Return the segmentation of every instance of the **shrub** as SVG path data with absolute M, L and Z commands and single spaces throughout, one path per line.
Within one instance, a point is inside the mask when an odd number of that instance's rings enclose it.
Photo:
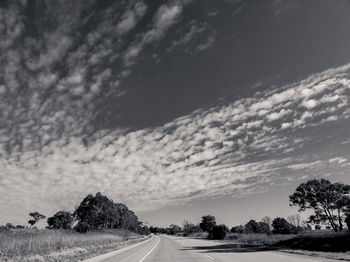
M 71 213 L 70 212 L 62 211 L 58 211 L 54 216 L 47 219 L 47 222 L 49 226 L 48 228 L 51 229 L 71 229 L 72 224 L 74 220 L 74 219 Z
M 274 219 L 272 223 L 273 230 L 271 231 L 275 234 L 289 234 L 296 233 L 296 231 L 295 227 L 291 224 L 285 219 L 280 217 L 278 217 Z
M 197 225 L 195 225 L 187 221 L 184 221 L 183 226 L 183 235 L 185 236 L 192 235 L 197 233 L 201 233 L 203 232 L 201 228 Z
M 241 234 L 245 233 L 245 227 L 241 225 L 233 227 L 232 227 L 230 231 L 232 232 L 230 233 L 237 233 Z
M 211 237 L 212 239 L 221 240 L 225 238 L 226 234 L 229 230 L 228 229 L 225 225 L 215 225 L 212 230 L 211 233 Z
M 202 216 L 202 220 L 199 226 L 203 231 L 210 232 L 212 231 L 214 226 L 216 225 L 216 221 L 215 216 L 207 215 L 206 216 Z
M 79 222 L 74 228 L 77 232 L 81 233 L 85 233 L 89 231 L 90 229 L 89 223 L 88 225 L 86 222 Z
M 261 234 L 266 233 L 266 234 L 270 233 L 269 225 L 267 223 L 263 222 L 257 222 L 254 220 L 250 220 L 245 226 L 245 232 L 248 233 L 259 233 Z

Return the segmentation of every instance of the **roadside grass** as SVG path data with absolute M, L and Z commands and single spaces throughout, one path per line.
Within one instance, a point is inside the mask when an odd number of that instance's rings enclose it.
M 350 232 L 337 232 L 339 233 L 331 232 L 321 232 L 323 231 L 315 233 L 303 234 L 298 235 L 293 238 L 279 241 L 280 242 L 275 243 L 275 246 L 281 248 L 292 249 L 307 250 L 312 251 L 335 252 L 343 252 L 350 251 Z
M 294 254 L 310 256 L 315 257 L 320 257 L 328 259 L 333 259 L 345 261 L 350 261 L 350 252 L 329 252 L 317 251 L 299 250 L 291 250 L 287 249 L 283 250 L 278 250 L 285 253 L 290 253 Z
M 126 241 L 140 238 L 140 235 L 124 230 L 112 230 L 90 231 L 85 234 L 81 234 L 71 230 L 26 229 L 16 229 L 12 230 L 0 230 L 0 258 L 22 257 L 36 255 L 47 255 L 51 253 L 69 249 L 80 248 L 88 248 L 94 246 L 108 246 L 117 243 L 125 242 Z
M 336 259 L 346 261 L 350 261 L 350 232 L 337 232 L 321 230 L 322 231 L 310 231 L 297 234 L 284 235 L 272 234 L 246 234 L 228 233 L 224 241 L 231 244 L 237 244 L 238 248 L 243 246 L 248 249 L 251 248 L 266 248 L 283 252 L 305 255 L 316 257 L 321 257 L 329 259 Z
M 185 237 L 187 237 L 197 239 L 207 239 L 208 237 L 208 232 L 195 232 L 197 233 L 190 234 Z
M 275 234 L 256 234 L 252 233 L 248 234 L 228 233 L 225 238 L 227 240 L 233 240 L 238 243 L 253 245 L 257 245 L 268 246 L 272 245 L 280 241 L 291 239 L 297 236 L 298 235 L 292 234 L 287 235 Z

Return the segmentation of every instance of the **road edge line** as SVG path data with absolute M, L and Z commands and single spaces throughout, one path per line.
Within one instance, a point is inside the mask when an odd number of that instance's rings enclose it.
M 138 261 L 140 262 L 143 262 L 151 253 L 156 247 L 159 243 L 160 241 L 160 237 L 156 236 L 158 237 L 158 241 L 157 242 L 145 256 L 141 258 L 142 259 Z
M 117 250 L 102 254 L 80 261 L 83 262 L 99 262 L 109 258 L 113 256 L 121 253 L 128 250 L 136 247 L 153 239 L 153 234 L 152 236 L 142 241 L 132 245 L 118 249 Z

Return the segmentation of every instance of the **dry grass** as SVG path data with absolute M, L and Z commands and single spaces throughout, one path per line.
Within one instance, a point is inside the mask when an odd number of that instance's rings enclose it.
M 320 257 L 324 258 L 331 259 L 346 261 L 350 261 L 350 252 L 324 252 L 316 251 L 298 250 L 280 250 L 278 251 L 295 254 L 304 255 L 315 257 Z
M 258 245 L 262 245 L 267 246 L 272 245 L 280 241 L 282 241 L 294 238 L 296 235 L 292 234 L 288 235 L 272 234 L 269 235 L 265 234 L 248 234 L 228 233 L 225 239 L 230 240 L 234 240 L 239 243 L 245 244 Z
M 129 239 L 135 239 L 140 237 L 139 235 L 123 230 L 93 231 L 83 234 L 78 233 L 70 230 L 52 230 L 42 229 L 40 230 L 25 229 L 21 230 L 0 230 L 0 258 L 3 257 L 29 256 L 34 255 L 43 255 L 67 249 L 78 248 L 85 248 L 91 246 L 102 246 L 125 241 Z
M 194 233 L 186 236 L 186 237 L 198 239 L 207 239 L 208 237 L 208 233 L 206 232 L 196 232 L 198 233 Z

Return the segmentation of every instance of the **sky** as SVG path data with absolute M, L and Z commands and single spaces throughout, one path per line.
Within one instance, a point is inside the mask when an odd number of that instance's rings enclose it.
M 202 215 L 211 214 L 216 216 L 218 222 L 232 226 L 265 216 L 287 216 L 298 211 L 288 205 L 288 197 L 299 184 L 313 178 L 325 178 L 335 182 L 350 183 L 350 33 L 350 1 L 213 0 L 57 1 L 0 1 L 0 223 L 26 224 L 30 211 L 38 211 L 49 217 L 59 210 L 73 211 L 87 194 L 101 192 L 117 202 L 126 203 L 146 224 L 163 226 L 188 220 L 197 223 Z

